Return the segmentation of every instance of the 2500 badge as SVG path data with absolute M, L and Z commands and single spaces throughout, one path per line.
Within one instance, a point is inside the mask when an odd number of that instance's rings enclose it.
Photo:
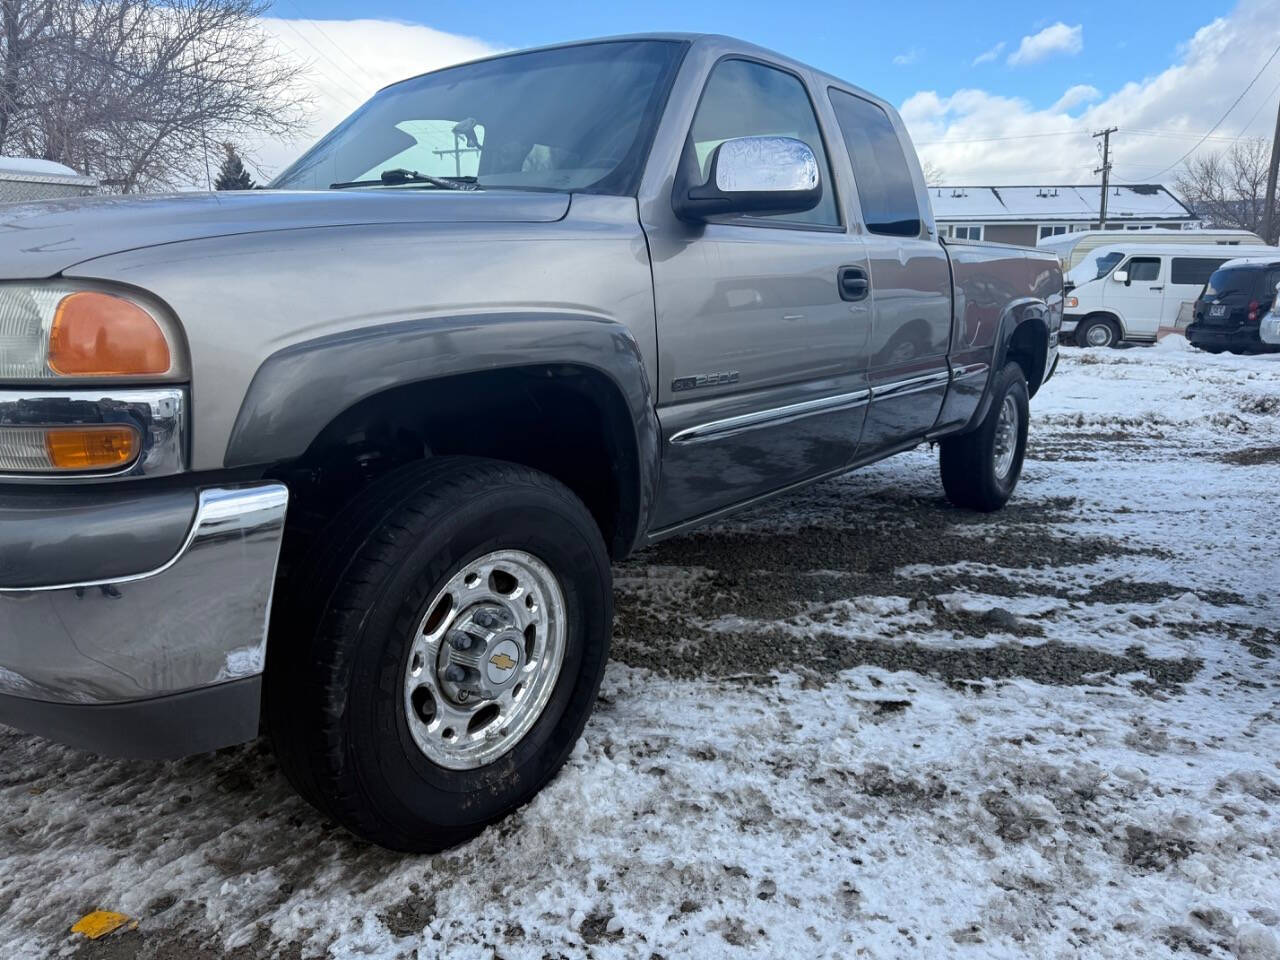
M 672 392 L 680 392 L 703 387 L 723 385 L 737 383 L 739 379 L 739 372 L 735 370 L 717 373 L 696 375 L 676 378 L 672 381 Z

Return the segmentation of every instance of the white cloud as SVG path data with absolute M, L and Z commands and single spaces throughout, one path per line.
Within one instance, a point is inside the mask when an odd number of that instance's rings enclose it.
M 1023 37 L 1018 48 L 1008 58 L 1007 62 L 1011 65 L 1016 66 L 1034 63 L 1056 53 L 1077 54 L 1083 49 L 1082 25 L 1069 26 L 1059 21 L 1035 34 Z
M 1074 116 L 1068 113 L 1071 90 L 1049 108 L 1038 109 L 1020 97 L 1004 96 L 980 89 L 961 89 L 946 95 L 936 91 L 920 91 L 903 102 L 901 112 L 921 155 L 946 171 L 948 182 L 987 183 L 1094 183 L 1098 156 L 1091 132 L 1115 124 L 1121 131 L 1112 137 L 1114 174 L 1123 181 L 1162 182 L 1171 185 L 1178 171 L 1163 169 L 1178 160 L 1219 119 L 1272 53 L 1280 28 L 1280 6 L 1271 0 L 1244 0 L 1228 15 L 1209 22 L 1179 47 L 1177 60 L 1164 70 L 1108 92 Z M 1273 64 L 1201 149 L 1202 154 L 1229 146 L 1229 139 L 1242 135 L 1270 137 L 1275 120 L 1274 88 L 1280 80 L 1280 64 Z
M 975 66 L 996 60 L 1006 47 L 1005 41 L 1000 41 L 994 46 L 980 54 L 972 60 L 972 65 Z
M 892 61 L 894 65 L 903 66 L 911 65 L 917 63 L 920 57 L 920 50 L 913 48 L 907 52 L 894 56 Z
M 1067 89 L 1059 99 L 1049 108 L 1050 112 L 1066 112 L 1079 105 L 1097 100 L 1103 95 L 1098 88 L 1088 84 L 1076 84 Z
M 479 39 L 442 32 L 425 26 L 382 20 L 312 20 L 265 18 L 261 25 L 287 55 L 309 65 L 302 89 L 312 97 L 313 109 L 308 129 L 294 143 L 266 140 L 244 144 L 252 162 L 264 179 L 276 174 L 381 87 L 407 77 L 497 52 L 500 48 Z

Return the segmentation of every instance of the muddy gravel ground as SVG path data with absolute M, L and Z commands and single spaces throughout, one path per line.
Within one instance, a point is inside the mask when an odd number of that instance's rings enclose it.
M 1028 461 L 1016 499 L 1002 514 L 975 517 L 942 500 L 934 453 L 924 448 L 642 552 L 616 568 L 617 621 L 611 663 L 592 722 L 565 771 L 531 805 L 463 847 L 429 858 L 393 855 L 354 840 L 292 796 L 264 742 L 168 764 L 106 761 L 0 729 L 0 957 L 198 958 L 441 957 L 1217 957 L 1280 959 L 1280 565 L 1277 554 L 1280 357 L 1205 357 L 1174 341 L 1154 349 L 1067 354 L 1058 375 L 1036 400 Z M 98 908 L 121 911 L 137 922 L 93 943 L 67 931 L 79 916 Z

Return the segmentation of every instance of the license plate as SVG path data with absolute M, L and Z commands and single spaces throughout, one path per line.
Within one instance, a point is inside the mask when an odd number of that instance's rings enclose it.
M 1209 312 L 1208 316 L 1217 318 L 1227 316 L 1227 305 L 1223 304 L 1216 304 L 1210 306 Z

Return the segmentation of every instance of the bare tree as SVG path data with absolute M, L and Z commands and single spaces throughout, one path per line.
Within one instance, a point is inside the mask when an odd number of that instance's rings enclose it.
M 1209 225 L 1224 228 L 1238 228 L 1260 233 L 1263 228 L 1266 185 L 1270 155 L 1270 143 L 1261 137 L 1236 142 L 1224 151 L 1190 158 L 1175 181 L 1175 189 L 1184 201 Z
M 245 133 L 288 138 L 303 129 L 308 101 L 298 85 L 304 66 L 282 56 L 256 22 L 265 9 L 257 0 L 0 0 L 0 153 L 18 153 L 63 162 L 125 192 L 189 185 L 207 180 L 209 151 L 220 153 L 223 141 L 244 139 Z
M 927 159 L 921 159 L 921 165 L 926 185 L 931 186 L 937 186 L 941 184 L 945 174 L 942 168 Z

